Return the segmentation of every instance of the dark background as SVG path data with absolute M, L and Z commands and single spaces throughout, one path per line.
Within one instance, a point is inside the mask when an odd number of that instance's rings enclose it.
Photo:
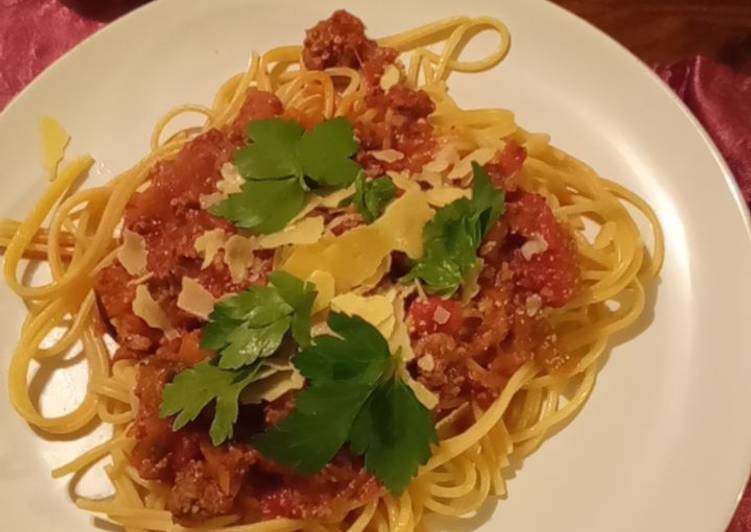
M 703 55 L 751 75 L 751 0 L 553 0 L 553 1 L 589 21 L 619 41 L 647 63 L 670 63 L 683 58 L 699 54 Z

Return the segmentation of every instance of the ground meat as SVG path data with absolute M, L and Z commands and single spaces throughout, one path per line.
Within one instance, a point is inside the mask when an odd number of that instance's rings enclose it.
M 361 143 L 360 150 L 357 159 L 369 175 L 378 176 L 389 170 L 396 171 L 408 170 L 413 173 L 421 171 L 423 166 L 431 160 L 436 146 L 433 127 L 426 118 L 435 110 L 435 105 L 425 92 L 401 86 L 394 86 L 387 93 L 377 92 L 370 95 L 366 98 L 367 107 L 366 112 L 376 111 L 375 118 L 367 120 L 361 119 L 362 113 L 353 113 L 351 117 Z M 370 150 L 394 149 L 402 153 L 405 157 L 390 163 L 386 163 L 371 156 Z
M 383 47 L 377 47 L 370 52 L 366 57 L 366 59 L 362 65 L 361 70 L 366 81 L 371 88 L 377 88 L 384 73 L 387 66 L 395 63 L 400 53 L 396 49 Z
M 310 70 L 321 70 L 332 67 L 346 67 L 358 69 L 377 47 L 376 43 L 365 36 L 365 27 L 361 20 L 344 10 L 338 10 L 327 19 L 320 21 L 312 28 L 306 31 L 302 56 L 304 65 Z
M 304 476 L 293 474 L 267 476 L 267 483 L 260 482 L 262 475 L 255 475 L 255 482 L 245 484 L 243 488 L 245 495 L 242 503 L 249 512 L 263 519 L 271 519 L 281 517 L 296 519 L 329 520 L 336 518 L 355 502 L 368 500 L 380 492 L 381 488 L 375 479 L 363 469 L 362 459 L 353 458 L 347 451 L 341 451 L 318 475 Z
M 450 335 L 455 335 L 459 333 L 463 322 L 463 312 L 462 305 L 457 301 L 449 299 L 445 300 L 439 297 L 431 297 L 417 300 L 409 306 L 408 319 L 410 331 L 413 335 L 420 337 L 435 333 L 444 333 Z
M 488 231 L 480 250 L 484 265 L 478 280 L 480 292 L 465 305 L 451 299 L 430 298 L 413 302 L 409 310 L 410 327 L 416 359 L 409 370 L 427 387 L 439 395 L 439 404 L 434 413 L 439 416 L 470 399 L 485 408 L 493 402 L 515 371 L 526 362 L 534 360 L 551 371 L 560 369 L 571 362 L 562 349 L 542 310 L 543 306 L 561 306 L 577 293 L 579 278 L 578 256 L 575 243 L 568 230 L 557 221 L 552 211 L 541 196 L 516 190 L 507 206 L 507 214 Z M 545 239 L 546 249 L 533 255 L 522 253 L 522 247 L 529 238 Z M 440 313 L 443 325 L 435 322 L 434 316 L 438 308 L 447 310 Z M 521 158 L 515 149 L 517 165 Z
M 542 298 L 545 305 L 560 307 L 569 301 L 578 290 L 580 273 L 578 252 L 576 244 L 570 232 L 560 224 L 542 196 L 529 193 L 521 193 L 515 201 L 508 203 L 505 218 L 512 234 L 527 240 L 534 239 L 544 251 L 525 256 L 520 248 L 515 250 L 510 263 L 517 285 L 529 294 L 537 294 Z
M 168 497 L 168 509 L 178 518 L 199 520 L 214 516 L 228 514 L 232 511 L 243 480 L 251 465 L 257 460 L 258 452 L 246 446 L 232 445 L 216 448 L 204 437 L 199 444 L 201 459 L 191 460 L 178 469 Z
M 107 321 L 117 335 L 118 342 L 123 352 L 119 354 L 119 358 L 136 358 L 152 350 L 162 336 L 161 331 L 151 328 L 140 318 L 134 315 L 132 311 L 132 304 L 135 297 L 136 287 L 128 283 L 134 279 L 118 262 L 103 269 L 95 279 L 95 288 L 102 313 L 102 319 Z
M 513 140 L 510 140 L 502 151 L 489 163 L 484 167 L 496 187 L 501 188 L 507 191 L 514 191 L 519 187 L 518 180 L 519 173 L 527 156 L 527 152 L 525 148 Z
M 283 109 L 281 101 L 272 93 L 252 88 L 248 90 L 246 98 L 235 119 L 227 130 L 227 135 L 233 143 L 241 144 L 247 141 L 246 134 L 247 125 L 254 120 L 270 119 L 282 115 Z
M 275 426 L 282 421 L 294 410 L 295 404 L 295 394 L 292 392 L 288 392 L 274 401 L 265 403 L 263 407 L 264 413 L 264 419 L 266 426 Z

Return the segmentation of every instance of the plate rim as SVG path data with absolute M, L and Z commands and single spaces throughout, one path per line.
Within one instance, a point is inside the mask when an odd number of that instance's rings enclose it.
M 547 4 L 546 8 L 555 10 L 561 16 L 576 20 L 576 24 L 583 30 L 596 34 L 601 41 L 607 42 L 613 53 L 618 53 L 623 60 L 629 61 L 663 93 L 681 113 L 695 131 L 712 157 L 715 167 L 722 173 L 724 184 L 723 188 L 729 192 L 736 212 L 743 226 L 745 237 L 742 242 L 736 242 L 751 250 L 751 213 L 731 169 L 713 140 L 698 118 L 667 84 L 644 62 L 606 32 L 580 16 L 549 0 L 537 0 L 538 4 Z M 58 70 L 65 68 L 65 64 L 82 50 L 97 46 L 98 41 L 128 21 L 143 16 L 153 10 L 163 9 L 170 4 L 180 4 L 182 0 L 150 0 L 126 13 L 94 31 L 48 65 L 8 101 L 0 113 L 0 128 L 6 114 L 13 112 L 29 95 L 36 86 L 43 83 Z M 746 464 L 743 476 L 734 481 L 736 496 L 724 522 L 725 529 L 731 522 L 751 475 L 751 447 L 747 449 L 745 459 Z M 751 427 L 747 431 L 751 443 Z M 471 4 L 466 7 L 467 12 L 472 10 Z

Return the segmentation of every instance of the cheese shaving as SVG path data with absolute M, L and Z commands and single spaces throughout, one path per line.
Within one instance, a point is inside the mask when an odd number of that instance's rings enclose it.
M 484 165 L 493 159 L 497 151 L 496 148 L 479 148 L 462 158 L 453 168 L 448 175 L 449 180 L 455 180 L 462 179 L 470 175 L 472 171 L 472 162 L 475 162 L 480 165 Z
M 432 392 L 420 382 L 411 377 L 411 375 L 405 370 L 402 371 L 402 377 L 407 385 L 411 388 L 419 402 L 429 410 L 433 410 L 437 406 L 439 399 L 437 395 Z
M 411 178 L 407 172 L 403 172 L 387 171 L 387 175 L 392 179 L 392 181 L 396 187 L 404 191 L 413 190 L 421 190 L 419 185 L 416 181 Z
M 43 166 L 47 173 L 50 180 L 56 178 L 58 166 L 64 156 L 65 150 L 70 140 L 70 136 L 59 122 L 53 118 L 49 117 L 42 117 L 39 122 L 41 146 Z
M 363 296 L 351 292 L 335 296 L 331 301 L 331 309 L 338 312 L 342 312 L 346 314 L 358 316 L 374 326 L 387 338 L 391 336 L 395 325 L 394 312 L 393 304 L 389 298 L 383 295 Z
M 224 247 L 224 262 L 228 265 L 233 282 L 238 283 L 242 281 L 246 278 L 248 268 L 252 265 L 254 257 L 253 252 L 255 245 L 253 240 L 239 235 L 233 235 L 227 241 Z
M 203 194 L 199 195 L 199 204 L 202 209 L 207 210 L 212 207 L 223 201 L 226 197 L 220 192 L 215 192 L 208 194 Z
M 355 288 L 359 292 L 366 292 L 376 287 L 387 273 L 391 270 L 392 260 L 390 253 L 381 262 L 374 274 L 370 277 L 364 280 L 359 287 Z
M 393 315 L 395 319 L 395 325 L 392 333 L 388 339 L 390 350 L 394 352 L 400 351 L 402 358 L 406 363 L 416 358 L 412 346 L 408 328 L 405 317 L 405 299 L 413 290 L 406 291 L 402 290 L 395 298 L 393 302 Z
M 367 153 L 377 160 L 388 163 L 392 163 L 401 160 L 405 157 L 403 153 L 399 151 L 392 149 L 386 149 L 382 150 L 374 150 Z
M 338 207 L 341 202 L 345 199 L 353 195 L 356 189 L 354 185 L 350 185 L 348 188 L 342 189 L 320 198 L 320 203 L 322 207 L 329 208 L 334 208 Z
M 444 184 L 442 175 L 439 173 L 424 172 L 412 176 L 414 180 L 419 182 L 426 183 L 432 188 L 439 188 L 445 186 Z
M 218 181 L 216 186 L 217 190 L 226 196 L 238 193 L 242 191 L 242 185 L 246 182 L 240 174 L 236 166 L 229 162 L 225 162 L 220 171 L 222 179 Z
M 201 269 L 206 269 L 213 261 L 216 255 L 224 246 L 227 241 L 227 234 L 221 229 L 214 229 L 205 232 L 194 241 L 194 248 L 199 255 L 203 257 Z
M 447 144 L 437 152 L 431 161 L 425 164 L 421 170 L 425 173 L 434 173 L 441 174 L 447 170 L 452 165 L 459 161 L 459 155 L 456 147 L 452 144 Z
M 177 333 L 171 325 L 166 314 L 157 301 L 155 301 L 148 288 L 144 283 L 136 287 L 136 294 L 132 304 L 133 313 L 145 321 L 149 327 L 162 330 L 168 339 L 172 339 L 177 337 Z
M 324 270 L 332 274 L 335 280 L 337 294 L 349 291 L 374 275 L 385 258 L 393 251 L 402 251 L 412 258 L 420 258 L 423 250 L 422 230 L 425 225 L 434 215 L 422 191 L 410 190 L 389 205 L 383 215 L 373 224 L 357 227 L 337 237 L 325 238 L 315 244 L 296 246 L 283 266 L 284 270 L 299 278 L 308 278 L 314 270 Z
M 118 260 L 129 274 L 133 276 L 140 276 L 144 274 L 147 264 L 147 254 L 146 243 L 143 237 L 139 234 L 127 229 L 123 231 L 123 244 L 118 248 L 117 255 Z
M 214 305 L 216 301 L 212 294 L 196 280 L 185 276 L 182 279 L 182 286 L 177 301 L 177 307 L 203 319 L 208 321 L 208 316 L 213 310 Z
M 471 195 L 470 190 L 457 187 L 444 187 L 440 188 L 434 188 L 425 192 L 428 201 L 432 206 L 441 207 L 447 205 L 460 198 L 470 198 Z
M 328 271 L 317 270 L 312 272 L 306 281 L 315 285 L 317 293 L 316 299 L 312 308 L 312 313 L 315 314 L 329 307 L 331 301 L 335 294 L 335 279 Z
M 392 64 L 386 67 L 382 76 L 379 83 L 380 88 L 384 91 L 387 91 L 393 87 L 398 84 L 401 78 L 401 73 L 398 67 Z
M 311 244 L 316 242 L 320 239 L 324 229 L 324 219 L 320 216 L 305 218 L 293 225 L 286 227 L 280 231 L 259 237 L 257 242 L 259 247 L 263 249 L 271 249 L 291 244 Z
M 304 378 L 296 369 L 292 369 L 283 371 L 278 371 L 268 377 L 253 383 L 244 390 L 241 395 L 239 400 L 244 404 L 258 404 L 264 401 L 272 402 L 292 390 L 298 390 L 302 388 L 305 382 Z

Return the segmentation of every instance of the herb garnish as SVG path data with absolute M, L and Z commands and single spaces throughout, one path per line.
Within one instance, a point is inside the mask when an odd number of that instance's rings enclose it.
M 271 233 L 283 229 L 304 206 L 306 191 L 312 189 L 333 189 L 344 188 L 352 183 L 361 170 L 360 166 L 351 158 L 358 150 L 351 123 L 343 116 L 323 122 L 310 131 L 305 131 L 302 125 L 297 122 L 279 119 L 257 120 L 248 125 L 248 136 L 252 143 L 234 153 L 234 162 L 245 181 L 240 192 L 232 195 L 211 209 L 212 214 L 231 220 L 236 226 L 260 233 Z
M 505 210 L 505 193 L 493 186 L 488 175 L 481 166 L 473 162 L 473 191 L 471 199 L 461 198 L 441 208 L 423 230 L 424 255 L 403 279 L 407 281 L 418 279 L 422 280 L 428 292 L 451 296 L 461 285 L 465 277 L 477 260 L 477 251 L 484 237 Z
M 233 436 L 233 426 L 237 419 L 239 395 L 246 386 L 256 380 L 265 365 L 265 360 L 279 349 L 288 330 L 298 346 L 308 346 L 310 341 L 310 312 L 317 293 L 312 286 L 285 272 L 278 271 L 269 275 L 270 286 L 251 288 L 216 304 L 202 333 L 201 348 L 218 352 L 212 361 L 203 362 L 178 374 L 173 381 L 165 386 L 160 411 L 161 418 L 176 415 L 173 425 L 173 430 L 178 430 L 197 418 L 209 404 L 214 403 L 214 416 L 210 430 L 213 445 L 218 445 Z
M 353 454 L 365 456 L 365 467 L 393 494 L 401 493 L 417 473 L 418 466 L 426 463 L 430 456 L 430 445 L 439 442 L 429 411 L 418 401 L 413 392 L 401 378 L 398 371 L 399 358 L 390 354 L 387 342 L 376 328 L 360 318 L 332 312 L 327 323 L 336 336 L 326 335 L 315 337 L 312 344 L 295 356 L 294 365 L 308 380 L 309 387 L 296 396 L 296 409 L 276 427 L 253 438 L 253 444 L 269 458 L 305 474 L 318 473 L 344 445 L 349 441 Z

